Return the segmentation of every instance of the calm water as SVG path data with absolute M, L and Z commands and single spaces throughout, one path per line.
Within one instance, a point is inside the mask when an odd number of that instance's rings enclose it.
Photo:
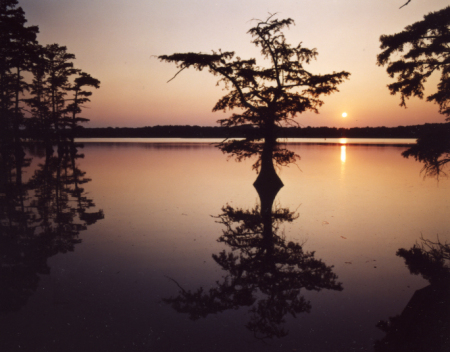
M 299 244 L 304 265 L 289 292 L 281 286 L 291 284 L 288 274 L 281 283 L 270 283 L 271 277 L 282 270 L 280 262 L 267 271 L 254 264 L 263 255 L 248 244 L 232 246 L 222 237 L 243 223 L 229 223 L 218 217 L 226 209 L 256 210 L 260 200 L 252 184 L 257 176 L 251 169 L 251 162 L 235 163 L 209 144 L 181 143 L 86 143 L 82 152 L 86 156 L 76 162 L 79 170 L 86 173 L 74 192 L 67 196 L 64 211 L 73 217 L 52 233 L 52 250 L 39 251 L 39 260 L 24 261 L 33 250 L 27 243 L 13 244 L 14 260 L 3 248 L 3 299 L 0 320 L 1 351 L 372 351 L 374 342 L 385 335 L 375 324 L 402 312 L 415 291 L 429 285 L 421 276 L 411 275 L 402 258 L 395 256 L 399 248 L 409 249 L 421 237 L 450 241 L 450 180 L 423 179 L 420 174 L 421 165 L 399 155 L 406 147 L 346 145 L 291 145 L 302 158 L 299 164 L 278 171 L 284 184 L 276 199 L 276 209 L 294 212 L 294 220 L 277 222 L 280 253 L 289 253 L 289 243 Z M 33 161 L 23 176 L 24 182 L 32 181 L 35 170 L 45 170 L 44 159 L 32 154 Z M 337 277 L 333 286 L 327 277 L 313 278 L 319 262 Z M 24 208 L 40 199 L 36 186 L 29 191 Z M 49 233 L 40 222 L 42 215 L 37 216 L 35 233 Z M 80 203 L 91 202 L 84 216 L 80 220 Z M 248 280 L 238 285 L 228 285 L 235 278 Z

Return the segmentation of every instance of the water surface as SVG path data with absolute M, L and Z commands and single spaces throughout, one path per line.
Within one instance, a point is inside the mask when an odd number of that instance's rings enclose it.
M 20 306 L 0 314 L 3 351 L 368 351 L 372 351 L 374 342 L 384 336 L 376 324 L 402 312 L 415 291 L 429 284 L 421 277 L 412 275 L 396 252 L 400 248 L 410 248 L 421 237 L 450 241 L 450 180 L 422 179 L 419 163 L 401 157 L 402 146 L 325 145 L 293 144 L 292 148 L 302 157 L 299 164 L 278 171 L 284 184 L 275 201 L 277 209 L 286 209 L 296 215 L 296 220 L 279 222 L 280 249 L 291 243 L 300 245 L 304 254 L 312 254 L 335 274 L 343 290 L 325 286 L 326 279 L 313 285 L 307 280 L 311 267 L 304 269 L 305 283 L 297 296 L 309 306 L 294 317 L 290 314 L 288 305 L 280 319 L 264 315 L 256 310 L 268 302 L 281 302 L 257 274 L 252 277 L 253 301 L 242 299 L 231 304 L 224 295 L 216 296 L 198 315 L 188 309 L 176 309 L 168 302 L 188 292 L 212 293 L 230 277 L 242 276 L 214 260 L 223 253 L 244 258 L 247 253 L 218 240 L 228 228 L 216 217 L 223 213 L 223 207 L 246 210 L 258 208 L 259 197 L 252 185 L 257 175 L 251 169 L 251 162 L 234 163 L 209 143 L 139 143 L 135 140 L 131 143 L 85 143 L 84 159 L 77 159 L 77 165 L 89 180 L 83 184 L 83 195 L 95 203 L 89 213 L 102 211 L 105 216 L 90 224 L 78 217 L 74 221 L 86 225 L 74 237 L 82 240 L 70 250 L 50 252 L 46 257 L 47 272 L 39 271 L 33 274 L 34 286 L 7 281 L 26 296 Z M 34 156 L 23 179 L 31 179 L 44 160 Z M 271 331 L 286 331 L 283 337 L 270 336 Z M 240 295 L 239 287 L 234 287 L 233 299 Z M 247 272 L 262 270 L 246 267 Z

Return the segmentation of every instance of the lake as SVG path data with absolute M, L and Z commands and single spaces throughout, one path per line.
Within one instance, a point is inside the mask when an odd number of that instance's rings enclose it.
M 1 351 L 363 351 L 374 351 L 374 342 L 386 336 L 376 323 L 401 314 L 415 293 L 429 284 L 421 275 L 411 275 L 403 259 L 395 254 L 401 248 L 410 249 L 422 237 L 435 241 L 450 241 L 450 180 L 424 179 L 420 173 L 422 165 L 399 154 L 407 147 L 386 142 L 360 141 L 332 141 L 326 144 L 293 143 L 289 146 L 301 156 L 299 164 L 277 170 L 284 185 L 275 198 L 273 218 L 274 243 L 262 245 L 256 236 L 264 220 L 259 214 L 259 196 L 252 184 L 258 175 L 251 169 L 252 161 L 238 163 L 228 159 L 208 141 L 173 141 L 126 140 L 84 141 L 83 157 L 55 166 L 36 150 L 29 150 L 30 165 L 23 168 L 23 183 L 29 186 L 20 202 L 3 194 L 2 232 L 2 309 L 0 317 Z M 28 219 L 15 225 L 9 209 Z

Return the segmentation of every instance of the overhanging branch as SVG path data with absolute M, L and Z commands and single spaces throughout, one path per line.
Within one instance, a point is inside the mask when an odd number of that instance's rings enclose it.
M 399 8 L 400 9 L 407 5 L 412 1 L 410 0 L 408 0 L 406 3 Z

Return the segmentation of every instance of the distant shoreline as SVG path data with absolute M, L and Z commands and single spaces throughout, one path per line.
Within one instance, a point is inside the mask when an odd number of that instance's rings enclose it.
M 222 138 L 76 138 L 76 142 L 84 144 L 95 145 L 113 144 L 114 145 L 134 144 L 147 145 L 153 148 L 166 148 L 184 147 L 188 146 L 191 148 L 202 147 L 206 145 L 216 145 L 222 141 Z M 357 146 L 380 147 L 410 147 L 416 143 L 416 139 L 404 138 L 344 138 L 280 138 L 280 144 L 299 145 L 310 145 L 333 146 Z
M 83 128 L 77 131 L 76 138 L 237 138 L 258 137 L 258 129 L 251 127 L 234 127 L 230 128 L 218 127 L 187 126 L 175 125 L 169 125 L 167 126 L 160 126 L 133 128 L 122 127 L 88 128 Z M 445 129 L 450 133 L 450 123 L 429 123 L 421 125 L 402 126 L 394 127 L 364 127 L 346 128 L 324 127 L 290 127 L 280 128 L 279 135 L 280 138 L 381 138 L 385 139 L 398 138 L 411 138 L 416 139 L 424 135 Z

